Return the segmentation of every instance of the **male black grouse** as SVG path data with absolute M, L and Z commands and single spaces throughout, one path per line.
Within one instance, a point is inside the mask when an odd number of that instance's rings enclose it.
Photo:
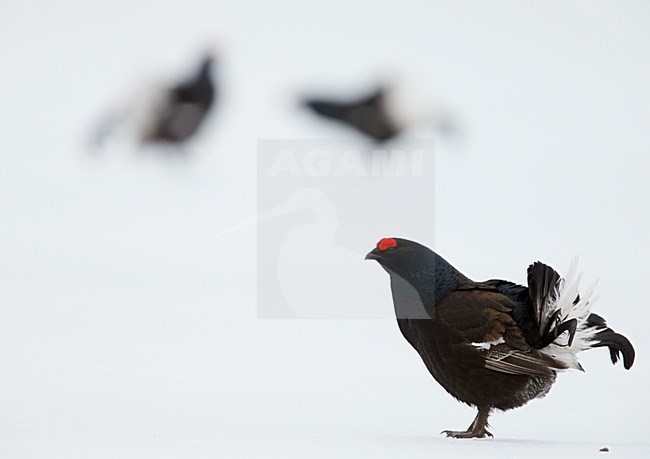
M 209 55 L 204 58 L 199 67 L 197 73 L 190 78 L 168 89 L 163 95 L 151 119 L 151 123 L 146 128 L 142 134 L 142 141 L 180 143 L 185 141 L 195 133 L 201 125 L 214 102 L 216 89 L 211 73 L 211 69 L 214 59 Z
M 108 114 L 102 121 L 94 133 L 92 141 L 95 146 L 100 146 L 110 137 L 123 132 L 141 143 L 164 143 L 172 145 L 180 145 L 192 137 L 199 129 L 215 102 L 217 90 L 212 70 L 214 59 L 211 55 L 206 55 L 202 60 L 196 72 L 187 79 L 173 86 L 163 86 L 150 84 L 143 88 L 120 109 Z
M 538 261 L 528 267 L 528 288 L 504 280 L 472 281 L 457 270 L 435 252 L 416 242 L 395 238 L 384 238 L 365 258 L 377 261 L 389 274 L 397 322 L 403 335 L 419 354 L 435 380 L 456 399 L 478 409 L 478 415 L 466 431 L 442 431 L 449 437 L 468 438 L 492 436 L 488 429 L 488 417 L 493 409 L 507 410 L 521 406 L 533 399 L 546 396 L 556 378 L 557 372 L 572 368 L 582 370 L 575 356 L 581 351 L 598 347 L 608 347 L 612 362 L 616 363 L 622 354 L 624 368 L 631 369 L 636 352 L 628 339 L 609 328 L 603 318 L 590 312 L 592 288 L 583 295 L 578 292 L 580 279 L 575 260 L 565 279 L 550 267 Z
M 362 134 L 378 142 L 382 142 L 392 139 L 398 135 L 402 129 L 392 114 L 387 100 L 388 94 L 386 88 L 381 87 L 369 93 L 351 100 L 336 100 L 320 98 L 306 98 L 302 103 L 320 116 L 340 122 L 356 130 Z

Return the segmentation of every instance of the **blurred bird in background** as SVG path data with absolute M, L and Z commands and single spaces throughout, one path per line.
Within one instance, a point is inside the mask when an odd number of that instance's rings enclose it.
M 321 118 L 335 121 L 356 131 L 374 142 L 381 143 L 395 139 L 413 126 L 428 124 L 436 133 L 447 136 L 452 135 L 458 132 L 458 127 L 449 113 L 437 107 L 425 96 L 398 84 L 381 84 L 375 88 L 355 97 L 313 96 L 304 97 L 301 102 L 303 106 Z
M 94 146 L 100 146 L 110 137 L 115 135 L 120 131 L 127 131 L 127 135 L 141 144 L 157 144 L 182 145 L 197 133 L 217 100 L 218 92 L 214 68 L 216 58 L 208 52 L 202 59 L 196 71 L 188 78 L 170 87 L 152 85 L 127 102 L 123 109 L 109 115 L 100 125 L 93 138 Z
M 455 438 L 479 438 L 493 435 L 488 430 L 488 417 L 493 409 L 506 410 L 522 406 L 530 400 L 546 396 L 555 380 L 558 372 L 570 369 L 583 370 L 576 356 L 580 351 L 607 346 L 613 364 L 622 356 L 624 368 L 631 369 L 636 353 L 629 340 L 611 329 L 602 317 L 591 312 L 593 287 L 582 296 L 579 292 L 580 276 L 575 259 L 565 279 L 550 267 L 538 261 L 528 267 L 528 287 L 503 280 L 472 281 L 427 247 L 406 239 L 384 238 L 365 258 L 377 261 L 389 274 L 395 311 L 400 331 L 419 354 L 434 379 L 455 398 L 478 409 L 478 415 L 466 431 L 443 431 L 447 436 Z

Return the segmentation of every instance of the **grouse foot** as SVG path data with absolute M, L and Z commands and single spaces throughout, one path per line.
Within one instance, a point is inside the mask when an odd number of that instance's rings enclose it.
M 452 438 L 460 439 L 465 438 L 477 438 L 494 437 L 491 433 L 485 429 L 481 431 L 475 431 L 471 430 L 463 431 L 457 431 L 445 430 L 440 433 L 445 434 L 447 437 Z
M 445 430 L 440 433 L 448 436 L 446 437 L 459 439 L 464 438 L 477 438 L 494 437 L 487 429 L 488 425 L 487 421 L 490 413 L 490 407 L 479 407 L 477 416 L 466 431 L 457 431 Z

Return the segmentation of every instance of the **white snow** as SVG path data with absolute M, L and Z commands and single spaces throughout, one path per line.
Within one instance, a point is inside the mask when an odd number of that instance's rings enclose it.
M 612 457 L 650 457 L 647 435 L 648 385 L 649 256 L 650 62 L 647 58 L 650 6 L 645 2 L 587 2 L 429 1 L 335 3 L 282 0 L 245 5 L 235 1 L 4 2 L 0 9 L 0 154 L 0 458 L 136 458 L 469 457 L 601 457 L 598 449 L 607 446 Z M 431 245 L 472 279 L 503 278 L 525 283 L 527 265 L 539 258 L 561 272 L 578 252 L 587 285 L 598 276 L 600 299 L 594 310 L 635 344 L 638 359 L 630 373 L 611 365 L 606 350 L 587 351 L 580 358 L 586 372 L 565 372 L 545 399 L 490 419 L 495 439 L 468 441 L 441 438 L 440 430 L 467 428 L 476 413 L 452 399 L 430 378 L 419 358 L 400 335 L 394 320 L 257 320 L 255 226 L 215 236 L 256 214 L 256 139 L 341 138 L 355 134 L 296 112 L 289 93 L 331 82 L 362 84 L 395 69 L 424 81 L 462 118 L 464 139 L 439 142 L 436 160 L 435 235 L 376 214 L 376 227 L 353 236 L 368 241 L 347 273 L 364 273 L 356 290 L 339 294 L 341 301 L 371 303 L 390 317 L 392 306 L 386 272 L 362 258 L 383 235 L 407 237 Z M 221 58 L 223 100 L 184 160 L 150 149 L 142 153 L 118 144 L 102 152 L 88 153 L 85 143 L 93 125 L 134 81 L 186 74 L 208 43 L 216 41 Z

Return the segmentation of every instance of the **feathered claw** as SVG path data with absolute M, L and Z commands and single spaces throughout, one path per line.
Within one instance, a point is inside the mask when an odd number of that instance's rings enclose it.
M 488 419 L 490 412 L 490 407 L 482 406 L 478 408 L 478 414 L 472 423 L 466 431 L 459 431 L 445 430 L 440 433 L 450 438 L 462 439 L 467 438 L 482 438 L 489 437 L 493 438 L 493 435 L 487 430 L 488 424 Z
M 485 429 L 481 432 L 477 432 L 469 430 L 465 431 L 457 431 L 445 430 L 440 433 L 445 435 L 449 438 L 461 439 L 470 438 L 483 438 L 488 437 L 492 438 L 495 436 Z

